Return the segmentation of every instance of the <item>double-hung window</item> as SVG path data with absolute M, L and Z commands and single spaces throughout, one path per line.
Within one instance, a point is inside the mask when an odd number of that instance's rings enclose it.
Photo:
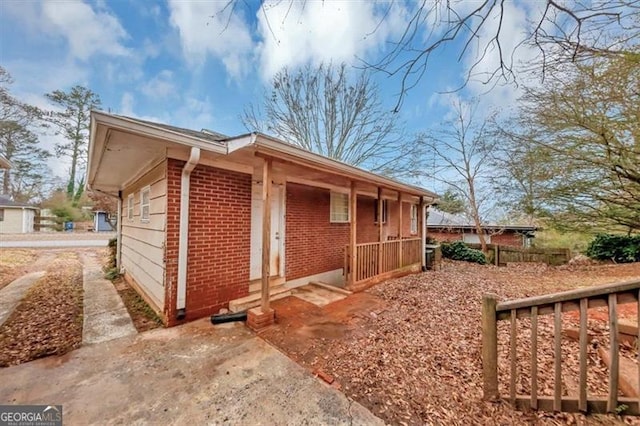
M 382 222 L 383 224 L 387 222 L 388 214 L 388 204 L 387 200 L 382 200 Z M 377 199 L 374 205 L 374 223 L 378 223 L 378 204 Z
M 142 222 L 148 222 L 150 214 L 150 187 L 148 186 L 141 190 L 140 209 L 140 218 Z
M 411 221 L 411 227 L 410 231 L 413 235 L 418 233 L 418 206 L 412 203 L 411 208 L 411 217 L 410 215 Z
M 330 223 L 345 223 L 349 222 L 349 195 L 344 193 L 332 192 L 330 194 Z
M 134 196 L 135 195 L 131 194 L 128 196 L 127 203 L 127 218 L 129 221 L 133 221 L 134 217 Z

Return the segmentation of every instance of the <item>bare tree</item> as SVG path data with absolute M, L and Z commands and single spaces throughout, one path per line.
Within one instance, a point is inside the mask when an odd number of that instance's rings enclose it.
M 472 78 L 487 84 L 513 83 L 517 81 L 517 50 L 533 46 L 538 55 L 529 65 L 544 76 L 560 63 L 585 61 L 595 57 L 625 55 L 630 43 L 636 43 L 640 35 L 640 0 L 615 0 L 591 2 L 548 0 L 521 3 L 519 7 L 527 9 L 530 19 L 520 35 L 506 34 L 506 28 L 514 3 L 503 0 L 466 1 L 462 0 L 421 0 L 414 2 L 386 2 L 377 5 L 378 22 L 372 33 L 379 30 L 384 20 L 391 19 L 393 8 L 402 8 L 402 15 L 406 16 L 406 26 L 397 38 L 388 43 L 389 48 L 382 57 L 373 61 L 363 60 L 364 67 L 382 72 L 389 76 L 399 78 L 400 91 L 395 110 L 399 110 L 407 92 L 415 87 L 429 69 L 430 61 L 444 49 L 454 49 L 459 62 L 471 58 L 464 85 Z M 214 13 L 229 20 L 238 7 L 248 8 L 250 13 L 256 13 L 255 6 L 245 1 L 227 0 Z M 277 0 L 290 3 L 285 19 L 296 20 L 291 10 L 304 9 L 307 0 Z M 260 2 L 259 13 L 267 19 L 267 27 L 272 28 L 264 2 Z M 486 66 L 490 56 L 493 62 Z
M 455 192 L 463 197 L 468 210 L 467 214 L 473 222 L 483 250 L 486 252 L 486 240 L 483 227 L 484 219 L 491 207 L 491 190 L 489 179 L 492 170 L 491 165 L 491 153 L 495 146 L 488 127 L 489 120 L 479 120 L 477 116 L 478 103 L 474 101 L 469 103 L 458 101 L 453 104 L 454 117 L 441 124 L 440 128 L 423 135 L 420 148 L 420 157 L 426 161 L 431 154 L 434 158 L 433 165 L 420 168 L 426 172 L 432 178 L 447 185 Z
M 554 221 L 576 228 L 603 226 L 606 230 L 623 229 L 629 232 L 640 232 L 640 125 L 638 119 L 638 106 L 640 102 L 640 57 L 637 53 L 613 58 L 605 57 L 568 69 L 562 78 L 551 79 L 545 88 L 528 89 L 521 103 L 517 125 L 502 128 L 503 135 L 518 146 L 526 146 L 539 154 L 536 161 L 544 161 L 550 175 L 542 175 L 542 182 L 538 182 L 538 202 L 544 203 Z
M 272 80 L 270 93 L 266 93 L 260 106 L 250 105 L 241 117 L 246 129 L 266 132 L 313 152 L 350 164 L 387 174 L 394 174 L 399 161 L 410 147 L 403 135 L 395 114 L 383 107 L 378 95 L 378 87 L 365 72 L 351 78 L 344 63 L 339 66 L 323 65 L 316 67 L 308 66 L 294 73 L 285 68 L 276 74 Z

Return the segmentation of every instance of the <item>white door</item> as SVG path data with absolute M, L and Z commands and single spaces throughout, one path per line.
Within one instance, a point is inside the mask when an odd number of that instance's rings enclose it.
M 284 264 L 284 253 L 283 249 L 284 243 L 284 189 L 282 185 L 272 185 L 271 202 L 271 239 L 270 276 L 284 276 L 283 266 Z M 251 241 L 250 280 L 259 279 L 262 273 L 262 240 L 262 184 L 253 182 L 252 187 Z

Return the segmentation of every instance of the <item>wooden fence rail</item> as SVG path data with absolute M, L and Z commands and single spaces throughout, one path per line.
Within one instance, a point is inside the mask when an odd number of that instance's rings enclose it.
M 510 320 L 510 370 L 509 399 L 512 405 L 519 409 L 538 409 L 548 411 L 616 412 L 624 405 L 624 414 L 640 415 L 640 402 L 638 398 L 618 397 L 619 371 L 619 354 L 617 304 L 634 303 L 640 304 L 640 281 L 626 282 L 575 290 L 535 297 L 498 303 L 496 297 L 492 295 L 484 296 L 482 304 L 482 353 L 484 398 L 488 400 L 499 400 L 497 341 L 497 322 L 503 320 Z M 588 395 L 587 388 L 587 322 L 588 308 L 608 306 L 609 313 L 610 353 L 611 364 L 609 370 L 608 394 L 606 399 Z M 580 322 L 579 337 L 579 397 L 562 397 L 562 372 L 561 349 L 562 329 L 561 314 L 570 311 L 579 311 Z M 554 390 L 553 397 L 543 397 L 538 395 L 538 370 L 537 359 L 538 337 L 538 319 L 539 315 L 554 315 Z M 517 358 L 517 321 L 521 318 L 531 318 L 531 355 L 530 364 L 531 395 L 517 395 L 516 390 Z M 640 384 L 640 354 L 639 352 L 637 377 Z M 638 306 L 638 323 L 640 323 L 640 306 Z
M 549 248 L 545 249 L 535 248 L 523 248 L 492 244 L 487 244 L 487 257 L 489 262 L 499 266 L 504 266 L 508 263 L 517 262 L 528 262 L 545 263 L 549 265 L 559 265 L 566 264 L 571 258 L 571 250 L 564 248 Z M 470 247 L 476 249 L 481 249 L 481 244 L 466 244 Z

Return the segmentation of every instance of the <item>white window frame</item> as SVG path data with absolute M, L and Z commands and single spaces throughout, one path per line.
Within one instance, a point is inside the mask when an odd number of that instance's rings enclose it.
M 349 194 L 345 193 L 330 191 L 330 223 L 349 223 L 350 221 Z
M 418 232 L 418 205 L 412 203 L 411 207 L 410 216 L 411 226 L 410 230 L 411 234 L 417 234 Z
M 388 218 L 388 200 L 383 198 L 382 203 L 382 223 L 386 225 Z M 375 208 L 374 209 L 374 224 L 378 223 L 377 217 L 378 213 L 378 199 L 374 204 Z
M 134 220 L 134 194 L 129 194 L 127 200 L 127 218 L 130 222 Z
M 150 218 L 150 186 L 145 186 L 147 187 L 142 188 L 140 192 L 140 218 L 141 222 L 149 222 Z M 146 203 L 144 202 L 145 194 L 147 194 L 147 199 Z M 146 214 L 144 213 L 146 208 Z

